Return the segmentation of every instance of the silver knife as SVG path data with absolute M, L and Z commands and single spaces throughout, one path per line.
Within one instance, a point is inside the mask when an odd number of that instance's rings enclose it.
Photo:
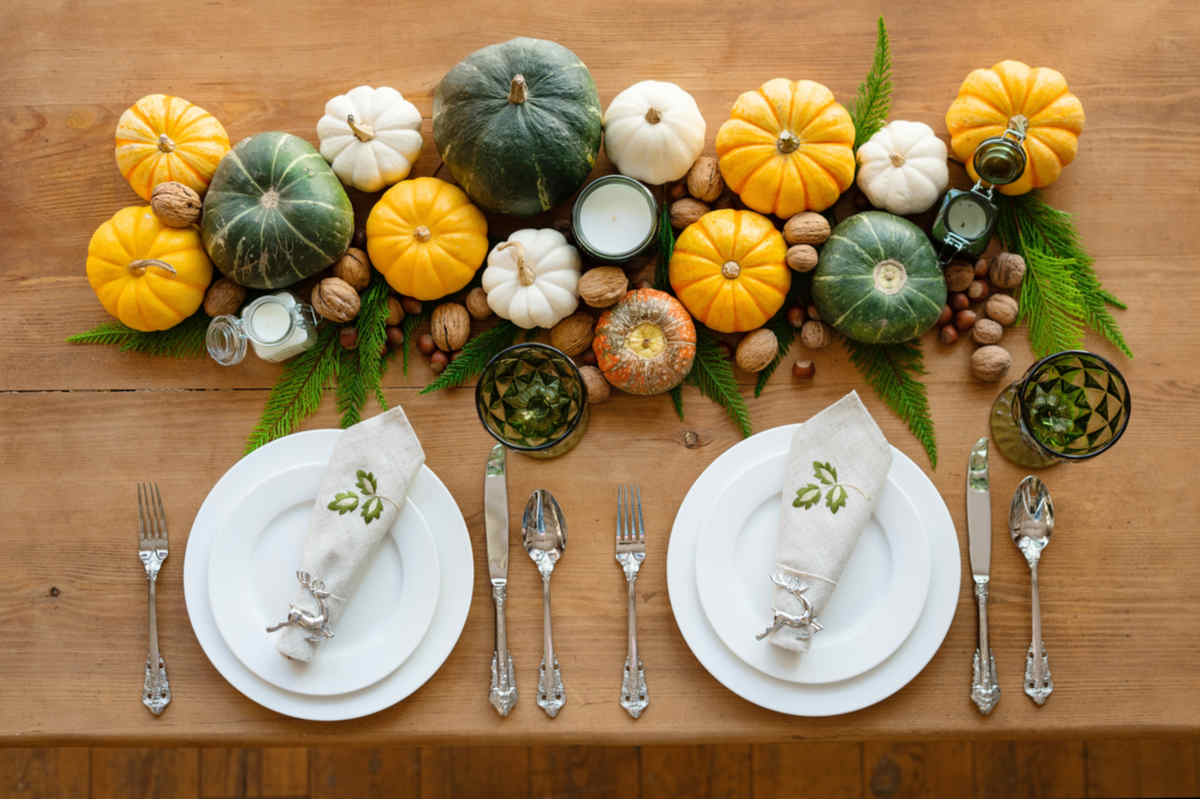
M 509 520 L 506 467 L 506 448 L 498 443 L 492 448 L 486 465 L 484 491 L 484 513 L 489 573 L 496 616 L 495 648 L 491 662 L 491 680 L 489 701 L 501 716 L 507 716 L 516 703 L 518 696 L 513 661 L 508 650 L 505 622 L 509 544 Z
M 974 584 L 974 592 L 978 607 L 978 626 L 979 642 L 973 658 L 973 677 L 970 696 L 982 714 L 989 714 L 998 702 L 1001 692 L 996 677 L 996 666 L 988 640 L 988 625 L 987 608 L 990 574 L 991 536 L 991 516 L 988 457 L 989 439 L 984 437 L 978 440 L 970 452 L 967 471 L 966 502 L 970 560 Z

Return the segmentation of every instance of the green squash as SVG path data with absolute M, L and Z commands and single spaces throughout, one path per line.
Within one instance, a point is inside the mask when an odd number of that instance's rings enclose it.
M 454 178 L 475 202 L 494 212 L 529 216 L 548 210 L 577 191 L 594 166 L 601 142 L 602 112 L 595 82 L 584 63 L 569 49 L 548 40 L 519 38 L 480 49 L 451 69 L 436 88 L 433 111 L 433 133 L 438 152 Z
M 266 132 L 241 140 L 219 163 L 204 199 L 201 233 L 203 243 L 213 263 L 229 278 L 244 286 L 260 289 L 285 287 L 317 273 L 338 259 L 348 249 L 354 229 L 353 207 L 341 183 L 319 152 L 304 139 L 284 132 Z
M 896 343 L 914 339 L 932 327 L 940 316 L 947 297 L 945 280 L 932 245 L 921 229 L 906 219 L 882 211 L 868 211 L 851 216 L 838 224 L 823 247 L 813 276 L 812 295 L 821 319 L 852 340 L 869 343 Z

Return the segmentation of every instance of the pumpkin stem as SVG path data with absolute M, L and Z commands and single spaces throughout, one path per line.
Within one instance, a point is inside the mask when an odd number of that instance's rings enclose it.
M 134 276 L 139 277 L 143 275 L 149 267 L 157 267 L 166 271 L 172 274 L 177 274 L 175 268 L 168 263 L 158 259 L 152 259 L 148 258 L 134 260 L 127 265 L 128 271 Z
M 169 153 L 173 151 L 177 145 L 168 137 L 166 133 L 161 133 L 158 138 L 157 146 L 160 151 L 164 153 Z
M 510 91 L 508 95 L 508 102 L 515 104 L 520 104 L 525 102 L 527 98 L 527 86 L 525 77 L 521 74 L 517 74 L 511 79 Z
M 431 231 L 426 225 L 419 225 L 414 231 L 414 236 L 420 243 L 428 242 L 431 238 Z
M 362 142 L 371 141 L 374 137 L 374 130 L 369 124 L 357 122 L 353 114 L 347 114 L 346 121 L 352 132 L 357 139 Z
M 655 107 L 650 107 L 645 114 L 645 120 L 651 124 L 658 124 L 661 120 L 661 114 Z
M 536 275 L 533 269 L 527 262 L 525 258 L 525 248 L 521 242 L 513 241 L 507 241 L 497 246 L 495 251 L 500 252 L 509 248 L 514 248 L 518 274 L 518 280 L 521 285 L 526 287 L 532 285 L 535 281 Z
M 899 292 L 907 283 L 907 272 L 905 267 L 900 261 L 893 259 L 887 259 L 876 263 L 873 273 L 875 289 L 886 295 L 893 295 Z
M 721 274 L 726 278 L 730 280 L 736 279 L 740 275 L 741 267 L 736 261 L 731 260 L 724 263 L 721 270 Z
M 905 157 L 901 154 L 897 152 L 892 152 L 889 156 L 890 161 L 893 166 L 897 168 L 903 166 L 906 161 Z
M 777 148 L 781 154 L 788 154 L 796 150 L 801 144 L 801 140 L 793 133 L 785 130 L 779 136 L 777 142 Z

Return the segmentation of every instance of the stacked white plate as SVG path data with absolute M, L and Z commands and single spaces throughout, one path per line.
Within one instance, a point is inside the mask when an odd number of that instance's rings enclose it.
M 465 623 L 473 589 L 473 555 L 466 524 L 449 491 L 430 469 L 423 466 L 402 510 L 335 628 L 335 636 L 320 645 L 311 664 L 298 664 L 280 655 L 264 628 L 283 619 L 300 589 L 295 576 L 318 487 L 340 430 L 317 430 L 294 434 L 270 443 L 243 458 L 218 481 L 200 508 L 188 539 L 184 567 L 184 590 L 189 617 L 199 642 L 213 665 L 232 686 L 255 702 L 286 715 L 311 720 L 341 720 L 367 715 L 399 702 L 424 684 L 438 669 L 454 647 Z
M 893 463 L 876 511 L 861 537 L 831 599 L 820 617 L 825 629 L 814 637 L 810 651 L 800 656 L 755 639 L 771 622 L 775 546 L 782 506 L 781 492 L 787 455 L 796 424 L 768 430 L 742 441 L 718 457 L 694 483 L 678 512 L 670 539 L 667 568 L 670 600 L 678 626 L 696 657 L 720 683 L 752 703 L 787 714 L 821 716 L 850 712 L 874 704 L 898 691 L 922 670 L 940 646 L 951 623 L 957 603 L 961 570 L 958 540 L 948 509 L 933 483 L 908 457 L 893 447 Z

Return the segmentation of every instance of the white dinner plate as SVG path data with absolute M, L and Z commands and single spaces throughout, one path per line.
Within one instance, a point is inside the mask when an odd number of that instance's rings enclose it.
M 213 613 L 224 640 L 242 662 L 261 678 L 279 687 L 304 694 L 335 695 L 362 689 L 392 672 L 412 654 L 430 627 L 440 588 L 437 552 L 432 533 L 419 507 L 429 499 L 409 494 L 402 510 L 365 569 L 361 581 L 335 626 L 335 637 L 321 642 L 312 661 L 306 664 L 282 656 L 275 648 L 276 634 L 266 634 L 266 627 L 285 618 L 290 602 L 302 593 L 296 578 L 314 504 L 327 465 L 315 463 L 280 470 L 258 483 L 231 512 L 213 542 L 209 567 L 209 594 Z
M 909 458 L 893 446 L 892 475 L 917 510 L 930 543 L 931 577 L 926 604 L 912 633 L 893 654 L 871 670 L 842 681 L 820 684 L 800 684 L 774 678 L 746 664 L 719 639 L 703 612 L 696 584 L 696 547 L 698 535 L 715 511 L 715 502 L 724 484 L 757 461 L 759 452 L 786 450 L 797 426 L 791 425 L 767 430 L 737 444 L 715 460 L 693 484 L 677 513 L 668 548 L 667 571 L 669 597 L 676 622 L 689 648 L 716 680 L 743 698 L 762 707 L 791 715 L 822 716 L 846 713 L 875 704 L 900 690 L 925 667 L 942 643 L 952 621 L 957 604 L 961 567 L 958 540 L 950 514 L 935 486 Z
M 775 570 L 774 559 L 782 509 L 781 488 L 784 482 L 788 451 L 757 449 L 755 462 L 719 492 L 715 513 L 700 534 L 696 552 L 697 585 L 705 615 L 725 645 L 747 663 L 776 678 L 801 683 L 827 683 L 843 680 L 871 669 L 893 653 L 910 634 L 924 608 L 930 580 L 930 546 L 917 512 L 893 476 L 888 475 L 874 512 L 863 531 L 830 599 L 818 617 L 825 629 L 815 636 L 807 653 L 797 653 L 754 639 L 769 625 L 775 587 L 768 578 Z
M 298 465 L 328 462 L 341 430 L 315 430 L 294 434 L 267 444 L 242 458 L 220 479 L 203 502 L 189 534 L 184 560 L 184 591 L 189 618 L 200 645 L 216 670 L 237 690 L 258 704 L 288 716 L 313 720 L 344 720 L 368 715 L 398 703 L 429 680 L 450 654 L 465 624 L 473 591 L 474 565 L 470 539 L 464 519 L 448 490 L 428 467 L 423 467 L 409 492 L 418 499 L 437 548 L 441 588 L 429 630 L 414 652 L 397 669 L 370 686 L 340 695 L 307 695 L 282 689 L 257 676 L 239 660 L 220 635 L 209 601 L 209 565 L 213 541 L 230 512 L 262 477 Z

